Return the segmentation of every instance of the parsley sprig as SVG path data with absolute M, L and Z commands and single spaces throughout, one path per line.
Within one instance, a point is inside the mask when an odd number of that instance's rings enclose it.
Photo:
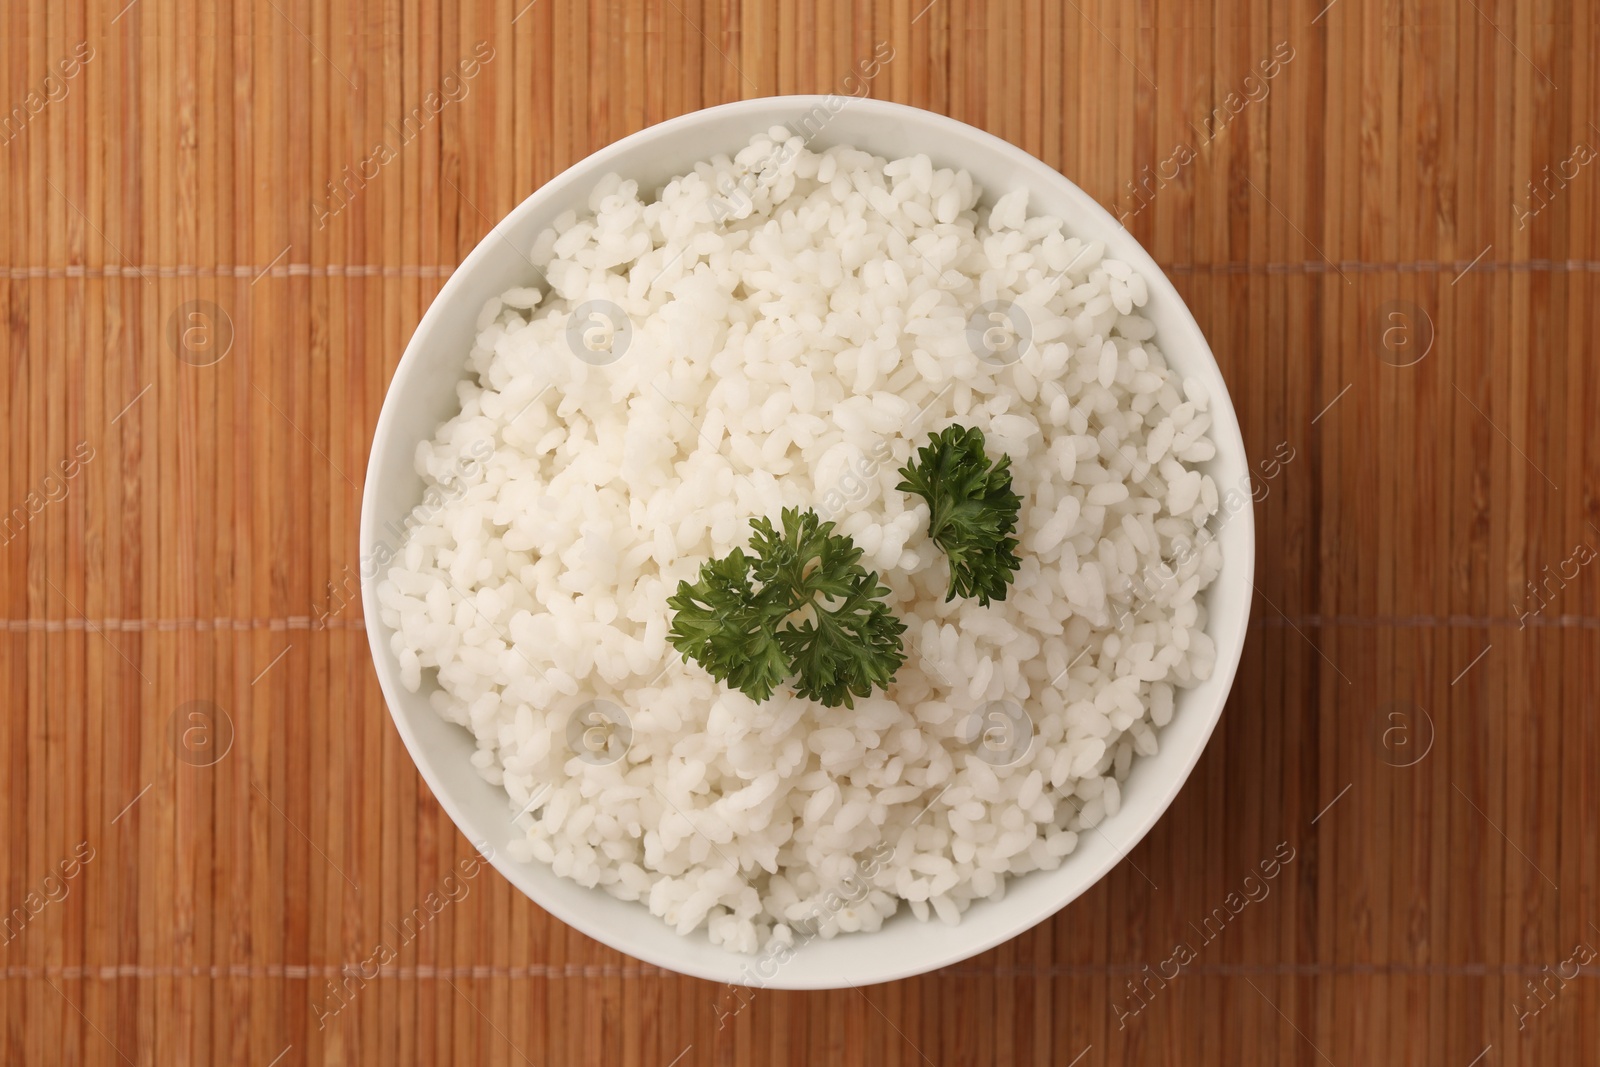
M 984 452 L 985 440 L 982 430 L 953 425 L 933 435 L 929 444 L 918 450 L 917 458 L 899 471 L 904 479 L 895 488 L 921 496 L 930 508 L 928 535 L 947 555 L 951 571 L 946 599 L 976 597 L 983 606 L 993 600 L 1004 601 L 1020 562 L 1016 554 L 1018 540 L 1014 535 L 1022 502 L 1012 488 L 1009 455 L 991 463 Z
M 830 707 L 853 707 L 853 697 L 870 695 L 874 687 L 886 688 L 905 658 L 902 639 L 905 627 L 883 599 L 890 591 L 860 563 L 862 551 L 849 537 L 834 532 L 834 522 L 823 522 L 813 510 L 783 509 L 778 530 L 768 518 L 753 519 L 750 552 L 738 549 L 702 565 L 697 583 L 682 582 L 667 603 L 675 612 L 668 638 L 687 660 L 693 658 L 713 676 L 759 701 L 765 700 L 788 675 L 795 675 L 795 693 Z

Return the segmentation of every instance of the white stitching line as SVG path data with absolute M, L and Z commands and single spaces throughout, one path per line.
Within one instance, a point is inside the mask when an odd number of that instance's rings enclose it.
M 295 263 L 264 267 L 255 265 L 177 266 L 41 266 L 0 268 L 0 277 L 12 280 L 122 278 L 209 278 L 360 277 L 447 278 L 457 269 L 456 265 L 309 264 Z M 1251 274 L 1286 275 L 1343 273 L 1389 274 L 1458 274 L 1475 261 L 1461 260 L 1392 262 L 1333 261 L 1310 260 L 1260 263 L 1239 262 L 1161 264 L 1164 273 L 1182 275 Z M 1482 263 L 1474 267 L 1474 273 L 1600 273 L 1600 260 L 1537 258 L 1523 261 Z
M 1381 262 L 1307 260 L 1296 262 L 1271 262 L 1263 264 L 1240 262 L 1208 264 L 1161 264 L 1164 273 L 1187 275 L 1212 274 L 1342 274 L 1353 273 L 1376 274 L 1458 274 L 1477 261 L 1457 260 L 1447 261 Z M 1600 260 L 1573 260 L 1532 259 L 1523 261 L 1482 263 L 1473 273 L 1600 273 Z
M 264 630 L 271 631 L 310 630 L 365 630 L 364 620 L 359 617 L 329 619 L 323 622 L 311 616 L 292 616 L 284 618 L 179 618 L 145 619 L 112 618 L 92 620 L 93 627 L 111 632 L 246 631 Z M 82 617 L 58 619 L 7 619 L 0 623 L 0 629 L 10 632 L 84 632 L 89 625 Z
M 513 967 L 473 964 L 454 966 L 418 965 L 382 968 L 376 979 L 365 976 L 361 962 L 339 965 L 291 965 L 287 964 L 160 966 L 130 964 L 41 967 L 16 965 L 0 968 L 0 977 L 8 979 L 37 980 L 47 978 L 71 980 L 101 980 L 171 978 L 306 980 L 360 975 L 366 980 L 397 979 L 401 980 L 560 979 L 635 978 L 680 975 L 646 964 L 600 964 L 532 965 Z
M 80 617 L 56 619 L 25 618 L 0 620 L 0 629 L 9 632 L 85 632 L 90 626 L 112 632 L 244 631 L 365 630 L 364 620 L 360 616 L 328 618 L 325 622 L 312 615 L 263 618 L 109 618 L 86 621 Z M 1251 628 L 1286 628 L 1292 625 L 1307 628 L 1381 629 L 1386 628 L 1421 629 L 1492 629 L 1521 628 L 1525 621 L 1512 617 L 1480 617 L 1461 615 L 1353 616 L 1314 614 L 1284 618 L 1261 615 L 1251 619 Z M 1565 614 L 1532 616 L 1525 620 L 1526 627 L 1549 629 L 1600 629 L 1600 617 Z
M 292 263 L 266 267 L 225 264 L 205 267 L 189 265 L 144 267 L 107 265 L 100 267 L 73 266 L 23 267 L 0 268 L 0 277 L 12 280 L 121 278 L 228 278 L 259 279 L 266 275 L 274 278 L 295 277 L 369 277 L 446 278 L 457 269 L 452 265 L 425 265 L 395 266 L 374 264 L 318 265 Z
M 131 964 L 39 967 L 17 964 L 0 969 L 0 978 L 15 979 L 109 980 L 165 978 L 325 980 L 362 973 L 362 963 L 348 963 L 340 965 L 238 964 L 227 965 L 157 966 Z M 1185 969 L 1185 974 L 1219 977 L 1240 976 L 1309 976 L 1417 975 L 1461 977 L 1538 976 L 1544 968 L 1532 963 L 1410 964 L 1397 962 L 1364 964 L 1286 963 L 1196 965 Z M 647 964 L 585 964 L 506 966 L 467 964 L 455 966 L 416 965 L 382 969 L 375 980 L 596 979 L 681 978 L 685 976 Z M 935 972 L 942 975 L 1022 978 L 1103 977 L 1139 974 L 1146 965 L 1142 961 L 1099 964 L 1060 964 L 1042 967 L 994 966 L 958 966 Z

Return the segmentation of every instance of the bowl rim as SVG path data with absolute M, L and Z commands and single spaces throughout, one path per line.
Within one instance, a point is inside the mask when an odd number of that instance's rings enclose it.
M 1018 146 L 960 120 L 912 105 L 836 94 L 796 94 L 745 99 L 688 112 L 638 130 L 578 160 L 534 190 L 497 221 L 445 280 L 414 329 L 387 385 L 375 426 L 363 486 L 358 538 L 359 558 L 364 561 L 377 540 L 379 518 L 375 499 L 381 460 L 401 434 L 394 397 L 427 358 L 427 342 L 447 306 L 459 299 L 502 228 L 584 174 L 605 174 L 614 160 L 640 144 L 687 131 L 708 120 L 749 113 L 753 118 L 780 106 L 812 109 L 841 99 L 850 111 L 860 110 L 889 122 L 913 119 L 978 142 L 1043 181 L 1060 183 L 1091 217 L 1096 212 L 1126 235 L 1125 247 L 1109 247 L 1107 252 L 1137 268 L 1151 288 L 1160 290 L 1199 343 L 1195 358 L 1211 364 L 1223 393 L 1211 396 L 1212 439 L 1229 443 L 1249 466 L 1232 396 L 1208 342 L 1181 294 L 1131 231 L 1065 175 Z M 714 982 L 793 990 L 849 988 L 909 978 L 966 960 L 1033 929 L 1086 892 L 1122 862 L 1170 808 L 1208 746 L 1227 701 L 1243 655 L 1254 592 L 1255 532 L 1253 501 L 1227 521 L 1242 528 L 1234 536 L 1244 544 L 1221 572 L 1252 591 L 1236 605 L 1238 639 L 1231 648 L 1217 647 L 1213 672 L 1217 693 L 1213 706 L 1184 708 L 1185 714 L 1207 717 L 1180 771 L 1165 782 L 1165 794 L 1139 822 L 1116 828 L 1124 838 L 1111 855 L 1085 874 L 1079 887 L 1023 915 L 1000 932 L 967 940 L 952 939 L 946 951 L 907 965 L 877 957 L 861 980 L 809 981 L 780 971 L 772 980 L 747 983 L 749 957 L 729 950 L 726 969 L 706 968 L 635 944 L 619 945 L 603 922 L 559 901 L 542 899 L 522 878 L 523 862 L 488 853 L 483 857 L 517 889 L 554 918 L 618 952 L 669 971 Z M 361 569 L 363 625 L 385 705 L 416 770 L 458 830 L 481 851 L 468 828 L 476 819 L 433 769 L 425 746 L 402 710 L 397 676 L 385 666 L 381 645 L 393 632 L 382 623 L 375 582 Z M 1221 618 L 1209 615 L 1206 633 L 1217 631 Z

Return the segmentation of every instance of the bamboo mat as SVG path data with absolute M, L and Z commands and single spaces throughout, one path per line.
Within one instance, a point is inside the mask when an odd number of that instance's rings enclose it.
M 1600 1063 L 1600 899 L 1600 581 L 1577 548 L 1600 549 L 1600 375 L 1589 352 L 1600 282 L 1596 7 L 1559 1 L 1002 1 L 500 0 L 460 6 L 171 0 L 19 0 L 0 9 L 0 290 L 4 425 L 0 768 L 4 1064 L 998 1064 L 1223 1063 L 1504 1065 Z M 387 380 L 415 323 L 455 265 L 508 209 L 570 163 L 632 130 L 702 106 L 760 94 L 837 91 L 882 42 L 894 50 L 867 90 L 975 123 L 1037 154 L 1114 209 L 1172 275 L 1214 345 L 1259 469 L 1257 589 L 1251 638 L 1223 725 L 1172 811 L 1108 878 L 1041 928 L 964 964 L 917 980 L 819 995 L 725 989 L 640 965 L 553 922 L 490 870 L 344 1000 L 328 996 L 472 850 L 428 794 L 389 724 L 371 667 L 357 594 L 356 520 L 368 444 Z M 1287 850 L 1278 878 L 1212 941 L 1196 930 L 1264 862 Z M 409 137 L 394 129 L 419 104 L 429 115 Z M 1169 961 L 1180 941 L 1197 949 L 1175 978 Z M 384 137 L 405 142 L 379 166 L 369 156 Z

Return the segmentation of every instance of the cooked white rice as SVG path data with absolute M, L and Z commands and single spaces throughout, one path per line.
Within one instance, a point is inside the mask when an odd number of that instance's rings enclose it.
M 714 942 L 744 952 L 878 926 L 905 901 L 912 915 L 954 923 L 973 900 L 1003 896 L 1008 877 L 1059 866 L 1085 831 L 1116 812 L 1131 759 L 1155 752 L 1178 688 L 1208 677 L 1215 659 L 1202 596 L 1222 562 L 1203 526 L 1219 505 L 1216 485 L 1195 468 L 1213 455 L 1206 390 L 1171 373 L 1154 342 L 1142 277 L 1068 234 L 1071 220 L 1028 216 L 1025 191 L 1010 192 L 986 207 L 967 172 L 936 168 L 925 155 L 890 161 L 848 147 L 813 152 L 781 126 L 669 183 L 652 202 L 614 174 L 594 188 L 585 217 L 563 216 L 532 253 L 548 282 L 511 290 L 485 307 L 459 392 L 462 410 L 416 452 L 428 488 L 377 591 L 407 687 L 433 686 L 432 706 L 477 737 L 476 767 L 507 792 L 507 815 L 526 835 L 519 852 L 580 883 L 643 903 L 683 934 L 704 927 Z M 856 540 L 906 626 L 907 660 L 888 693 L 831 710 L 781 689 L 761 704 L 715 681 L 669 646 L 667 597 L 707 559 L 747 543 L 750 518 L 811 506 Z M 893 488 L 913 449 L 953 422 L 983 429 L 991 457 L 1012 456 L 1022 567 L 1005 602 L 945 601 L 947 560 L 928 538 L 926 504 Z M 596 753 L 582 741 L 596 710 L 629 726 Z M 610 347 L 600 301 L 621 309 Z M 986 748 L 985 735 L 1009 727 L 1016 745 Z M 995 327 L 999 356 L 972 342 Z

